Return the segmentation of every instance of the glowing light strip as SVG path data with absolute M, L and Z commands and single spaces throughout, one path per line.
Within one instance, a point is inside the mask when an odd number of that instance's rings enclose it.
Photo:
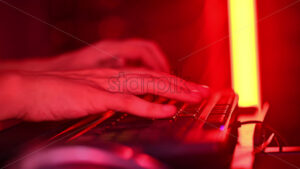
M 239 106 L 243 107 L 256 106 L 260 107 L 260 96 L 259 75 L 257 41 L 256 18 L 256 7 L 255 0 L 228 0 L 229 16 L 230 33 L 231 55 L 231 64 L 232 80 L 233 88 L 239 96 Z

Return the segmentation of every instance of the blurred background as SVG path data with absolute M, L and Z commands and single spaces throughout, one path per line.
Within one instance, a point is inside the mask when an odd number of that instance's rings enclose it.
M 227 0 L 97 0 L 6 0 L 9 4 L 0 1 L 0 60 L 51 57 L 61 53 L 77 49 L 86 45 L 79 40 L 92 43 L 105 39 L 143 38 L 157 42 L 168 57 L 174 73 L 183 78 L 211 86 L 218 89 L 231 87 L 230 72 L 229 43 L 228 27 Z M 299 134 L 300 126 L 300 78 L 300 0 L 257 0 L 258 16 L 258 25 L 262 96 L 262 100 L 270 103 L 270 110 L 266 118 L 267 122 L 280 132 L 288 140 L 289 144 L 294 145 L 300 142 Z

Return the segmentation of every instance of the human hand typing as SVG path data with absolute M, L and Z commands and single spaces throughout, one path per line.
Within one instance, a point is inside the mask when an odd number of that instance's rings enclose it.
M 60 55 L 50 58 L 38 59 L 33 59 L 17 61 L 1 61 L 0 65 L 0 69 L 5 71 L 9 70 L 30 71 L 45 71 L 68 70 L 88 69 L 97 68 L 119 68 L 138 67 L 142 67 L 156 71 L 169 72 L 169 66 L 165 56 L 154 42 L 144 40 L 132 39 L 128 40 L 108 40 L 100 41 L 96 43 L 78 50 L 70 52 L 64 53 Z
M 6 90 L 0 95 L 0 103 L 3 111 L 0 117 L 1 120 L 9 118 L 19 118 L 32 121 L 57 120 L 77 118 L 110 110 L 125 112 L 143 117 L 156 118 L 162 118 L 171 116 L 176 112 L 176 108 L 172 105 L 163 105 L 146 101 L 136 96 L 142 94 L 154 94 L 186 102 L 195 103 L 199 101 L 208 95 L 208 90 L 201 86 L 164 73 L 156 72 L 144 69 L 138 69 L 91 69 L 71 71 L 57 71 L 37 73 L 32 72 L 12 73 L 1 76 L 3 82 L 1 88 Z
M 74 69 L 79 69 L 103 67 L 115 68 L 136 67 L 142 67 L 157 71 L 169 72 L 169 66 L 166 57 L 157 45 L 153 42 L 144 40 L 134 39 L 127 40 L 107 40 L 101 41 L 92 45 L 76 51 L 67 54 L 66 58 L 70 58 L 69 64 L 65 65 L 67 69 L 71 70 Z
M 136 95 L 151 94 L 158 95 L 186 102 L 197 102 L 208 95 L 208 89 L 201 86 L 181 79 L 163 72 L 169 72 L 169 67 L 165 57 L 160 50 L 154 43 L 142 40 L 130 40 L 121 41 L 103 41 L 91 46 L 72 52 L 64 54 L 51 60 L 35 61 L 28 61 L 15 66 L 7 64 L 3 66 L 1 70 L 5 70 L 0 75 L 0 105 L 2 109 L 0 116 L 0 120 L 12 118 L 18 118 L 32 121 L 57 120 L 77 118 L 110 110 L 125 112 L 143 117 L 160 118 L 171 116 L 176 112 L 176 108 L 171 105 L 165 105 L 149 102 L 138 97 Z M 143 69 L 137 67 L 144 67 Z

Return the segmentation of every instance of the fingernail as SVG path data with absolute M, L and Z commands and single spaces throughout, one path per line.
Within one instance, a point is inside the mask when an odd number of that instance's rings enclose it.
M 202 91 L 197 89 L 193 89 L 189 92 L 192 92 L 190 93 L 192 97 L 196 99 L 197 101 L 202 98 Z
M 200 93 L 201 91 L 196 89 L 192 89 L 194 90 L 191 90 L 191 92 L 196 93 Z
M 211 92 L 210 89 L 211 91 L 210 87 L 209 87 L 205 85 L 199 85 L 201 91 L 203 96 L 206 97 L 208 97 L 210 94 Z
M 195 96 L 201 96 L 203 92 L 203 88 L 202 90 L 194 89 L 192 91 L 191 89 L 191 94 Z
M 200 85 L 201 87 L 209 89 L 209 86 L 204 85 Z

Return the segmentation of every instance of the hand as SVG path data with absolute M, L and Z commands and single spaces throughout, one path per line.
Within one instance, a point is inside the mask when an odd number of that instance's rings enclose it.
M 172 105 L 165 105 L 149 102 L 134 95 L 149 93 L 187 102 L 196 103 L 208 95 L 208 90 L 199 85 L 189 82 L 167 74 L 141 69 L 127 69 L 123 70 L 109 69 L 90 69 L 88 70 L 67 71 L 24 73 L 13 75 L 18 77 L 10 81 L 14 83 L 6 86 L 14 86 L 13 89 L 9 88 L 5 91 L 13 90 L 10 95 L 16 97 L 11 99 L 4 98 L 0 95 L 0 103 L 4 110 L 10 110 L 11 107 L 19 109 L 12 112 L 19 112 L 14 116 L 16 117 L 31 121 L 58 120 L 82 117 L 87 115 L 99 113 L 110 110 L 125 112 L 143 117 L 162 118 L 171 116 L 176 113 L 176 108 Z M 5 109 L 6 105 L 10 105 L 9 109 Z
M 156 44 L 152 42 L 143 40 L 131 39 L 130 40 L 118 41 L 108 40 L 99 42 L 91 46 L 84 48 L 80 50 L 69 53 L 70 62 L 66 65 L 69 70 L 76 69 L 81 69 L 102 67 L 111 68 L 139 67 L 145 67 L 154 70 L 158 71 L 169 72 L 169 66 L 165 56 Z
M 91 69 L 94 68 L 115 68 L 142 67 L 157 71 L 168 72 L 169 68 L 166 58 L 160 50 L 155 43 L 147 41 L 141 40 L 133 40 L 118 41 L 114 41 L 110 40 L 102 41 L 90 46 L 86 47 L 82 49 L 63 54 L 55 57 L 44 59 L 32 59 L 17 61 L 0 61 L 0 70 L 7 71 L 15 70 L 24 71 L 33 71 L 37 72 L 42 71 L 65 70 Z

